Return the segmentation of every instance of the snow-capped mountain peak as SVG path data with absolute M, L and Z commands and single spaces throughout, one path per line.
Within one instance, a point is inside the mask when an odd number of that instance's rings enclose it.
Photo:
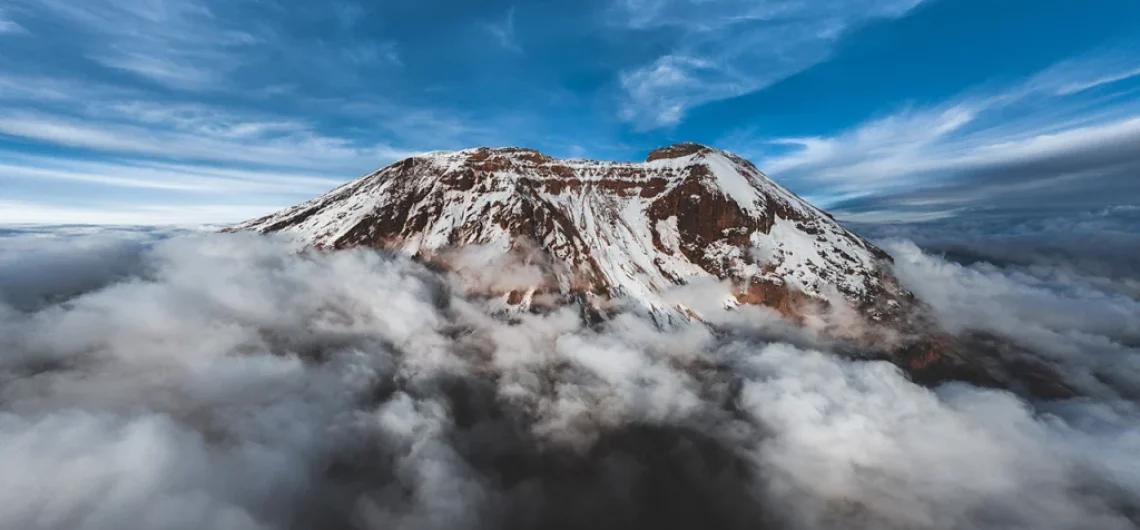
M 535 303 L 536 295 L 581 297 L 598 303 L 615 300 L 657 313 L 687 310 L 664 296 L 672 288 L 711 278 L 729 282 L 733 288 L 730 303 L 762 304 L 794 316 L 807 303 L 845 303 L 874 321 L 891 320 L 909 297 L 886 271 L 887 255 L 779 185 L 742 157 L 698 144 L 685 143 L 656 149 L 641 163 L 556 159 L 526 148 L 479 148 L 427 154 L 405 159 L 295 207 L 239 225 L 236 229 L 290 233 L 323 248 L 374 247 L 391 249 L 453 268 L 461 249 L 489 249 L 492 253 L 520 256 L 543 271 L 539 282 L 489 294 L 502 296 L 505 303 L 525 308 Z

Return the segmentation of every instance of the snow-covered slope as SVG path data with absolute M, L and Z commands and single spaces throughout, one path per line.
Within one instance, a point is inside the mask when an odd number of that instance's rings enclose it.
M 653 151 L 645 163 L 627 163 L 555 159 L 525 148 L 478 149 L 435 153 L 406 159 L 293 208 L 239 225 L 236 229 L 291 233 L 323 248 L 372 247 L 393 249 L 458 270 L 454 254 L 464 248 L 482 249 L 483 254 L 515 255 L 542 269 L 542 280 L 530 286 L 515 285 L 496 293 L 511 305 L 529 306 L 539 295 L 570 295 L 600 303 L 614 300 L 644 308 L 655 314 L 687 310 L 665 296 L 675 286 L 714 278 L 731 282 L 735 294 L 724 303 L 764 304 L 794 316 L 810 303 L 850 305 L 872 321 L 891 320 L 910 299 L 887 272 L 888 256 L 770 179 L 747 161 L 730 153 L 695 144 L 680 144 Z

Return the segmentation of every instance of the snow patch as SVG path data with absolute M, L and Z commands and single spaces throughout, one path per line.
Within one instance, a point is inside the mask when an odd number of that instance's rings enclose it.
M 671 216 L 665 219 L 657 221 L 655 228 L 660 242 L 666 249 L 672 253 L 679 251 L 680 245 L 680 236 L 677 225 L 677 216 Z

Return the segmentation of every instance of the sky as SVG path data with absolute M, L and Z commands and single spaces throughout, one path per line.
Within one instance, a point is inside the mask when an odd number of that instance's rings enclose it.
M 906 0 L 591 0 L 499 1 L 416 0 L 305 2 L 289 0 L 0 0 L 0 224 L 184 224 L 236 222 L 304 201 L 349 180 L 415 153 L 481 146 L 528 146 L 556 156 L 639 161 L 653 148 L 689 140 L 746 155 L 774 179 L 842 219 L 869 223 L 986 216 L 1040 216 L 1136 205 L 1140 198 L 1140 3 L 1131 0 L 1066 1 Z

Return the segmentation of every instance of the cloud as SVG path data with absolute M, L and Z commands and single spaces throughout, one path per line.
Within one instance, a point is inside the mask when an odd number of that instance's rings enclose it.
M 1140 74 L 1140 66 L 1135 57 L 1130 54 L 1126 45 L 1119 47 L 1105 47 L 1080 57 L 1058 63 L 1040 74 L 1034 79 L 1032 83 L 1051 90 L 1058 96 L 1067 96 L 1088 91 L 1109 89 L 1133 78 Z
M 621 117 L 629 122 L 639 120 L 640 105 L 653 108 L 656 114 L 656 125 L 665 126 L 679 124 L 690 105 L 687 94 L 695 90 L 699 91 L 708 86 L 710 76 L 722 77 L 720 83 L 731 87 L 734 83 L 715 63 L 699 58 L 669 55 L 658 59 L 652 66 L 621 73 L 621 84 L 631 98 L 638 102 L 638 106 L 627 106 L 621 110 Z
M 186 2 L 163 0 L 146 1 L 132 0 L 120 2 L 96 1 L 79 4 L 57 0 L 45 0 L 26 7 L 65 23 L 90 37 L 94 45 L 87 49 L 88 57 L 108 67 L 123 70 L 163 85 L 184 90 L 203 90 L 213 88 L 224 82 L 227 74 L 241 65 L 240 50 L 257 40 L 252 34 L 225 25 L 225 17 L 220 17 L 203 1 Z
M 48 203 L 24 200 L 2 200 L 0 204 L 0 225 L 23 225 L 27 224 L 50 225 L 68 224 L 161 226 L 166 225 L 201 225 L 238 222 L 245 219 L 255 218 L 275 211 L 279 206 L 272 204 L 267 205 L 223 203 L 153 203 L 141 204 L 125 201 L 114 202 L 98 201 L 55 201 Z
M 914 385 L 890 364 L 846 359 L 728 329 L 716 334 L 700 326 L 663 330 L 632 314 L 587 327 L 572 309 L 500 319 L 489 315 L 485 304 L 450 289 L 449 281 L 408 260 L 371 251 L 315 252 L 281 239 L 242 234 L 159 237 L 119 232 L 124 241 L 72 231 L 56 238 L 39 231 L 22 232 L 0 266 L 26 281 L 0 285 L 0 389 L 0 463 L 10 472 L 0 488 L 0 524 L 13 527 L 101 529 L 143 525 L 170 528 L 684 528 L 702 524 L 732 528 L 1120 528 L 1133 528 L 1140 478 L 1139 411 L 1128 398 L 1095 394 L 1064 402 L 1028 402 L 1009 393 L 957 383 L 930 389 Z M 910 275 L 919 281 L 986 282 L 979 303 L 1017 309 L 1015 318 L 1052 329 L 1066 316 L 1026 312 L 1049 293 L 1018 288 L 1013 275 L 968 273 L 911 251 L 921 271 L 950 270 L 941 277 Z M 1079 329 L 1111 333 L 1123 320 L 1108 320 L 1097 329 L 1089 318 Z M 935 297 L 938 310 L 954 309 Z
M 335 2 L 332 6 L 333 12 L 335 17 L 342 26 L 346 28 L 350 28 L 354 26 L 363 18 L 367 11 L 364 6 L 354 2 Z
M 310 175 L 290 174 L 272 171 L 256 171 L 142 161 L 111 163 L 30 156 L 8 153 L 10 164 L 0 170 L 0 175 L 10 179 L 55 180 L 92 183 L 112 187 L 162 190 L 203 193 L 226 194 L 237 192 L 263 194 L 315 195 L 336 187 L 342 181 Z
M 346 48 L 342 53 L 349 62 L 361 65 L 387 64 L 394 65 L 402 65 L 398 46 L 394 43 L 379 44 L 375 42 L 369 41 L 358 45 Z
M 7 17 L 4 10 L 0 9 L 0 35 L 9 34 L 15 34 L 26 33 L 26 30 L 16 22 Z
M 1130 523 L 1104 511 L 1103 499 L 1069 494 L 1067 482 L 1100 466 L 1082 469 L 1062 440 L 1070 433 L 1063 420 L 1053 426 L 1033 420 L 1027 407 L 1009 395 L 953 385 L 928 393 L 898 378 L 887 367 L 873 363 L 849 365 L 819 355 L 774 347 L 753 359 L 752 368 L 766 375 L 762 383 L 745 383 L 741 399 L 774 433 L 760 459 L 773 476 L 766 491 L 787 503 L 775 508 L 788 513 L 794 528 L 986 528 L 1005 524 L 1028 527 L 1077 528 L 1091 520 L 1110 527 L 1127 527 Z M 1131 444 L 1124 439 L 1105 442 L 1122 449 Z
M 122 205 L 135 212 L 162 211 L 163 206 L 203 200 L 186 193 L 224 197 L 223 202 L 263 202 L 269 206 L 263 212 L 293 204 L 327 191 L 347 180 L 418 152 L 369 139 L 326 134 L 318 124 L 266 113 L 238 111 L 206 104 L 181 104 L 129 99 L 115 94 L 75 108 L 72 99 L 65 99 L 66 112 L 30 110 L 19 101 L 23 94 L 15 89 L 7 94 L 0 83 L 0 105 L 8 95 L 10 111 L 0 118 L 0 136 L 50 146 L 52 156 L 25 154 L 18 144 L 3 151 L 9 162 L 0 173 L 15 190 L 32 190 L 32 194 L 9 194 L 10 200 L 23 195 L 34 202 L 46 203 L 55 200 L 60 210 L 71 200 L 91 200 L 97 197 L 63 197 L 54 192 L 49 196 L 35 195 L 36 187 L 47 181 L 69 181 L 93 188 L 148 191 L 151 204 L 106 204 L 89 222 L 120 218 Z M 428 111 L 411 111 L 401 114 L 398 108 L 377 106 L 353 109 L 358 116 L 373 116 L 383 128 L 393 132 L 407 131 L 409 141 L 431 132 L 432 141 L 454 148 L 455 137 L 483 133 L 480 129 L 463 125 L 460 120 Z M 10 222 L 45 222 L 41 215 L 19 220 L 10 210 L 2 216 Z M 205 213 L 221 199 L 213 198 L 199 204 L 198 213 Z M 236 221 L 235 213 L 215 210 L 224 215 L 211 222 Z M 64 92 L 70 85 L 44 84 Z M 313 104 L 333 105 L 332 101 Z
M 146 190 L 152 207 L 195 200 L 173 192 L 185 191 L 244 193 L 251 202 L 273 201 L 280 208 L 308 198 L 343 181 L 424 150 L 465 147 L 491 134 L 493 123 L 479 120 L 469 111 L 445 111 L 433 106 L 409 105 L 383 98 L 355 98 L 342 91 L 334 98 L 308 92 L 284 95 L 226 88 L 227 98 L 201 97 L 191 103 L 160 89 L 104 76 L 75 77 L 73 73 L 54 71 L 50 64 L 33 74 L 17 66 L 0 75 L 0 136 L 10 154 L 24 152 L 6 170 L 18 189 L 9 188 L 8 199 L 23 198 L 43 204 L 60 198 L 58 192 L 47 197 L 35 183 L 38 178 L 64 179 L 86 183 L 85 190 L 116 187 Z M 364 40 L 324 45 L 336 62 L 356 61 L 355 69 L 364 64 L 400 62 L 398 46 Z M 81 41 L 86 32 L 77 31 L 70 36 Z M 39 8 L 28 7 L 21 12 L 37 13 Z M 50 158 L 31 154 L 50 152 Z
M 1131 79 L 1140 75 L 1140 69 L 1133 69 L 1109 75 L 1105 77 L 1095 79 L 1062 86 L 1057 91 L 1058 95 L 1069 95 Z
M 100 223 L 123 218 L 122 206 L 138 215 L 146 211 L 163 212 L 163 207 L 200 201 L 192 216 L 175 216 L 197 222 L 211 209 L 233 222 L 239 219 L 217 206 L 238 201 L 267 203 L 255 211 L 264 212 L 304 200 L 334 187 L 345 180 L 415 153 L 370 139 L 371 143 L 323 133 L 318 124 L 269 113 L 236 110 L 216 105 L 164 102 L 131 91 L 98 85 L 83 87 L 52 78 L 29 79 L 15 75 L 0 82 L 0 104 L 10 109 L 0 121 L 0 135 L 16 142 L 6 150 L 9 163 L 0 172 L 10 185 L 9 202 L 21 197 L 36 203 L 57 202 L 50 208 L 68 219 L 84 210 L 95 215 L 87 222 Z M 146 191 L 150 205 L 121 197 L 101 208 L 69 209 L 68 202 L 98 200 L 99 193 L 81 197 L 37 194 L 36 189 L 49 181 L 69 181 L 86 186 L 82 189 Z M 433 118 L 440 125 L 438 138 L 447 138 L 446 121 L 426 112 L 415 112 L 401 118 L 384 121 L 384 128 L 427 126 Z M 48 222 L 37 207 L 4 211 L 6 222 Z M 50 147 L 52 156 L 24 154 L 28 142 Z M 185 193 L 223 197 L 204 200 Z M 15 216 L 16 210 L 32 216 L 23 220 Z M 394 109 L 384 109 L 375 116 L 388 116 Z M 176 218 L 160 214 L 163 223 Z M 222 218 L 204 221 L 225 222 Z
M 104 220 L 122 216 L 110 210 L 127 204 L 135 212 L 198 201 L 199 213 L 226 202 L 273 202 L 279 208 L 306 199 L 351 178 L 413 154 L 434 149 L 466 147 L 491 134 L 494 121 L 480 119 L 472 109 L 453 109 L 438 101 L 414 101 L 393 72 L 403 67 L 402 46 L 374 28 L 345 27 L 374 14 L 352 3 L 294 7 L 271 2 L 143 1 L 74 3 L 51 0 L 40 2 L 17 0 L 10 6 L 35 39 L 49 33 L 59 37 L 28 49 L 28 53 L 9 47 L 0 81 L 0 140 L 9 154 L 24 153 L 3 172 L 15 184 L 7 189 L 7 200 L 44 205 L 57 200 L 56 209 L 78 213 L 77 201 Z M 63 197 L 71 191 L 46 193 L 40 179 L 81 183 L 82 197 Z M 205 199 L 179 193 L 243 194 L 245 198 Z M 131 189 L 98 211 L 96 200 Z M 314 30 L 296 31 L 298 23 Z M 27 222 L 44 219 L 35 213 Z
M 614 3 L 611 16 L 627 29 L 669 36 L 670 51 L 648 63 L 633 67 L 621 73 L 620 80 L 625 93 L 620 112 L 622 118 L 644 130 L 679 124 L 687 110 L 702 104 L 754 92 L 806 69 L 826 59 L 847 33 L 874 20 L 902 17 L 922 0 L 877 0 L 808 2 L 790 1 L 756 3 L 740 0 L 712 3 L 695 0 L 619 0 Z
M 517 41 L 515 30 L 515 8 L 512 6 L 501 21 L 490 23 L 484 25 L 485 29 L 493 36 L 501 47 L 512 52 L 521 53 L 523 52 Z
M 960 219 L 909 225 L 855 225 L 860 232 L 882 239 L 883 246 L 895 257 L 895 270 L 901 282 L 935 310 L 948 329 L 982 331 L 1005 337 L 1060 365 L 1083 392 L 1108 398 L 1140 395 L 1140 365 L 1136 361 L 1136 349 L 1140 344 L 1140 329 L 1135 318 L 1140 312 L 1140 255 L 1136 228 L 1138 221 L 1137 208 L 1113 208 L 1061 217 L 1031 217 L 1020 222 L 1001 218 Z
M 728 140 L 745 153 L 759 155 L 776 147 L 784 152 L 759 158 L 761 167 L 795 187 L 815 187 L 824 205 L 849 218 L 934 216 L 973 209 L 999 208 L 1004 210 L 1061 208 L 1078 209 L 1115 204 L 1135 191 L 1133 175 L 1140 169 L 1140 161 L 1133 146 L 1140 142 L 1140 109 L 1130 98 L 1109 96 L 1084 97 L 1085 92 L 1133 77 L 1119 62 L 1096 55 L 1077 60 L 1065 61 L 1005 90 L 976 90 L 932 107 L 908 107 L 829 137 L 776 138 L 764 141 Z
M 193 230 L 168 228 L 138 227 L 109 228 L 105 227 L 51 225 L 8 228 L 0 231 L 3 247 L 0 251 L 0 303 L 23 310 L 34 310 L 85 292 L 90 292 L 140 272 L 138 266 L 141 253 L 155 243 L 173 236 L 191 234 Z
M 96 125 L 89 121 L 38 112 L 14 112 L 0 119 L 0 134 L 66 146 L 135 155 L 149 155 L 181 160 L 254 163 L 342 172 L 351 167 L 357 171 L 413 154 L 384 145 L 367 145 L 345 138 L 320 134 L 310 124 L 294 121 L 281 121 L 197 105 L 157 105 L 136 103 L 119 107 L 111 103 L 99 110 L 105 121 Z
M 468 39 L 472 51 L 520 46 L 514 11 L 504 4 L 482 26 L 472 27 L 470 17 L 430 17 L 401 11 L 415 6 L 365 6 L 350 2 L 311 5 L 292 2 L 150 1 L 72 3 L 60 1 L 14 0 L 9 11 L 31 34 L 3 40 L 0 95 L 0 142 L 5 153 L 23 153 L 21 160 L 5 170 L 15 183 L 6 187 L 5 199 L 78 211 L 76 202 L 94 211 L 101 196 L 108 210 L 128 204 L 148 208 L 197 202 L 202 211 L 225 202 L 270 203 L 282 208 L 324 191 L 307 178 L 347 180 L 419 152 L 518 143 L 515 132 L 525 130 L 547 146 L 566 145 L 567 126 L 547 127 L 535 121 L 532 103 L 500 105 L 501 90 L 488 95 L 476 72 L 464 67 L 482 55 L 454 54 L 437 35 Z M 76 182 L 76 188 L 53 192 L 40 179 Z M 199 195 L 224 193 L 226 185 L 241 198 L 206 198 Z M 277 185 L 266 181 L 277 173 L 282 177 Z M 119 217 L 106 210 L 100 219 Z
M 913 241 L 925 250 L 967 266 L 985 262 L 1046 281 L 1057 281 L 1073 284 L 1083 290 L 1091 289 L 1125 294 L 1134 298 L 1140 297 L 1140 284 L 1136 272 L 1140 267 L 1140 254 L 1134 251 L 1140 243 L 1140 206 L 1120 206 L 1059 216 L 1017 218 L 976 216 L 916 224 L 854 224 L 854 228 L 861 234 L 880 239 L 904 239 Z
M 1000 269 L 980 263 L 969 266 L 949 264 L 924 253 L 911 243 L 895 242 L 886 247 L 896 258 L 896 270 L 902 283 L 934 308 L 944 325 L 955 331 L 981 330 L 1016 339 L 1022 345 L 1063 366 L 1071 379 L 1079 383 L 1086 391 L 1113 394 L 1104 385 L 1117 386 L 1123 395 L 1133 395 L 1140 390 L 1140 363 L 1135 362 L 1135 349 L 1129 345 L 1140 344 L 1140 328 L 1134 320 L 1140 312 L 1140 302 L 1129 296 L 1080 285 L 1067 284 L 1064 278 L 1041 278 Z

